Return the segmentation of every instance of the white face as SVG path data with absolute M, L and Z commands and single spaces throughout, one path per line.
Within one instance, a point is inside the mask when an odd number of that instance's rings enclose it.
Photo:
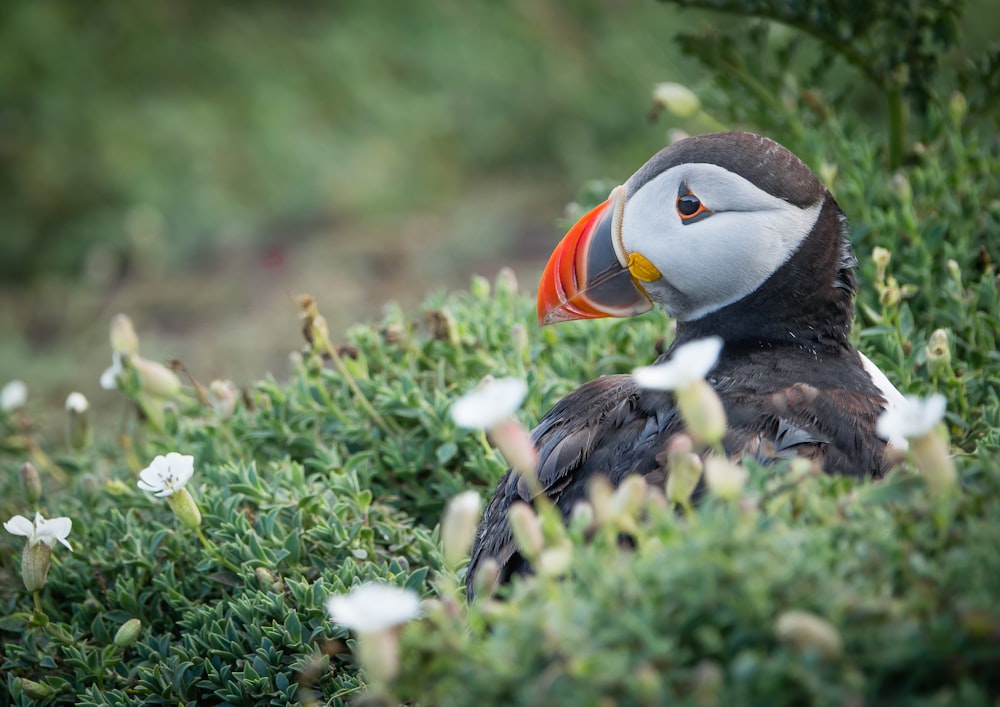
M 658 303 L 672 316 L 680 320 L 695 319 L 741 299 L 754 291 L 788 260 L 812 229 L 822 208 L 822 199 L 811 207 L 801 208 L 763 191 L 742 177 L 713 164 L 693 163 L 672 167 L 646 183 L 626 201 L 620 223 L 620 246 L 626 256 L 634 252 L 642 255 L 660 272 L 661 278 L 641 283 L 653 301 Z M 683 185 L 708 210 L 685 222 L 678 207 L 691 210 L 693 201 L 678 205 L 678 194 L 686 192 Z

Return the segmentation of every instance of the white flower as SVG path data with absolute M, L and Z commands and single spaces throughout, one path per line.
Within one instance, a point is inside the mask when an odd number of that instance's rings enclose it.
M 65 403 L 65 407 L 68 412 L 73 412 L 81 414 L 87 411 L 89 407 L 89 403 L 86 397 L 81 392 L 71 392 L 68 396 Z
M 636 368 L 632 375 L 637 385 L 643 388 L 658 390 L 677 390 L 685 387 L 698 380 L 704 379 L 708 372 L 715 366 L 724 342 L 720 337 L 715 336 L 689 342 L 677 348 L 670 359 L 663 363 Z
M 60 517 L 47 520 L 36 512 L 34 523 L 23 516 L 17 514 L 4 524 L 4 528 L 11 534 L 27 537 L 30 546 L 35 546 L 41 541 L 51 548 L 57 540 L 72 551 L 72 547 L 66 539 L 71 531 L 72 521 L 66 517 Z
M 112 355 L 112 365 L 103 372 L 100 378 L 100 384 L 103 389 L 108 390 L 113 390 L 118 387 L 117 383 L 120 376 L 124 373 L 124 369 L 122 365 L 122 354 L 116 350 Z
M 372 583 L 364 583 L 355 587 L 347 595 L 332 595 L 327 602 L 327 610 L 334 622 L 363 634 L 371 634 L 380 632 L 406 622 L 418 616 L 420 612 L 420 600 L 415 592 L 392 585 Z
M 464 395 L 454 402 L 450 411 L 455 424 L 461 427 L 476 429 L 490 429 L 512 415 L 520 406 L 527 392 L 527 384 L 523 380 L 515 378 L 487 379 L 477 389 Z
M 443 550 L 447 562 L 451 565 L 457 565 L 461 560 L 465 559 L 474 539 L 477 525 L 481 515 L 482 501 L 478 493 L 474 491 L 465 491 L 455 496 L 449 501 L 442 520 L 440 533 Z
M 193 456 L 170 452 L 166 456 L 158 455 L 149 466 L 140 472 L 140 478 L 136 485 L 142 490 L 154 493 L 158 497 L 167 497 L 182 489 L 193 474 Z
M 882 439 L 902 438 L 911 439 L 921 437 L 931 431 L 943 417 L 946 405 L 946 397 L 941 394 L 935 394 L 924 400 L 916 396 L 906 396 L 904 400 L 886 409 L 879 417 L 877 423 L 877 432 Z
M 26 384 L 21 380 L 12 380 L 5 384 L 0 391 L 0 411 L 9 412 L 24 406 L 26 402 L 28 394 L 28 389 Z

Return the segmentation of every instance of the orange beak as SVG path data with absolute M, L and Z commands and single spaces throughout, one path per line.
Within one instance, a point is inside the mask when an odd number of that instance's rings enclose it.
M 550 257 L 540 281 L 537 306 L 538 320 L 541 326 L 563 321 L 609 317 L 631 317 L 649 310 L 654 306 L 647 294 L 620 260 L 614 240 L 618 235 L 625 198 L 623 187 L 614 189 L 610 198 L 587 213 L 573 226 L 557 246 Z

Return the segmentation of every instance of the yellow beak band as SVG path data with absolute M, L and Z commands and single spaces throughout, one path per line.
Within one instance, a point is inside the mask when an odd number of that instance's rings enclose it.
M 635 279 L 645 282 L 651 282 L 661 278 L 661 273 L 651 261 L 640 253 L 634 251 L 628 254 L 627 264 L 627 268 Z

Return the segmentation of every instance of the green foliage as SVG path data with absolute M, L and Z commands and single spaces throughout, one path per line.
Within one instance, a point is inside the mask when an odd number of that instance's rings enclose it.
M 907 97 L 918 115 L 924 115 L 940 90 L 938 79 L 944 55 L 959 42 L 959 25 L 966 3 L 962 0 L 936 0 L 932 2 L 841 0 L 762 0 L 754 2 L 739 0 L 662 0 L 679 6 L 713 10 L 751 21 L 732 23 L 732 30 L 714 23 L 701 31 L 678 33 L 677 40 L 683 51 L 707 67 L 727 94 L 726 106 L 734 111 L 734 118 L 777 128 L 786 142 L 800 140 L 811 126 L 826 119 L 834 108 L 868 93 L 852 79 L 842 89 L 831 91 L 830 73 L 840 58 L 866 79 L 884 103 L 888 129 L 888 163 L 894 169 L 901 164 L 905 151 L 909 151 Z M 979 103 L 994 101 L 996 95 L 982 89 L 995 73 L 994 50 L 985 52 L 979 66 L 966 64 L 959 67 L 960 81 Z
M 708 499 L 694 516 L 677 515 L 656 492 L 628 527 L 632 541 L 624 548 L 615 523 L 573 532 L 573 560 L 567 576 L 518 579 L 502 594 L 504 601 L 480 600 L 458 617 L 444 605 L 433 607 L 425 621 L 408 626 L 403 636 L 404 675 L 397 686 L 399 697 L 424 704 L 619 705 L 670 704 L 720 705 L 883 704 L 994 704 L 1000 660 L 995 638 L 1000 622 L 994 599 L 1000 568 L 996 529 L 1000 466 L 983 458 L 965 465 L 965 494 L 948 509 L 954 520 L 944 527 L 932 522 L 938 502 L 905 474 L 897 474 L 881 484 L 854 487 L 840 479 L 753 466 L 749 489 L 737 504 Z M 777 619 L 791 609 L 807 611 L 830 623 L 843 649 L 830 651 L 826 637 L 809 634 L 797 644 L 780 638 Z
M 391 687 L 397 698 L 421 704 L 807 704 L 992 704 L 1000 687 L 999 615 L 994 600 L 1000 576 L 1000 369 L 997 282 L 1000 156 L 995 142 L 971 124 L 963 96 L 928 103 L 925 137 L 912 163 L 894 174 L 880 168 L 879 148 L 850 117 L 816 113 L 814 130 L 800 131 L 791 146 L 827 180 L 850 219 L 862 271 L 856 341 L 906 394 L 943 393 L 961 487 L 937 497 L 906 464 L 879 484 L 818 476 L 798 462 L 769 469 L 752 466 L 749 485 L 735 502 L 709 498 L 694 513 L 678 515 L 655 489 L 634 509 L 601 515 L 602 523 L 546 524 L 544 540 L 573 555 L 568 571 L 515 581 L 501 590 L 505 602 L 483 599 L 467 608 L 460 596 L 461 568 L 447 567 L 439 550 L 437 524 L 447 499 L 468 487 L 487 495 L 505 466 L 482 433 L 457 429 L 447 414 L 451 402 L 486 375 L 524 377 L 530 390 L 519 417 L 528 425 L 580 382 L 650 361 L 671 337 L 669 323 L 657 312 L 627 321 L 577 322 L 539 330 L 531 304 L 506 271 L 494 283 L 475 277 L 466 293 L 430 295 L 416 320 L 397 306 L 378 324 L 355 326 L 340 346 L 327 348 L 317 312 L 309 315 L 311 341 L 285 382 L 269 378 L 249 385 L 228 403 L 198 385 L 152 397 L 133 356 L 118 384 L 129 408 L 116 438 L 69 451 L 44 438 L 24 409 L 0 415 L 0 513 L 71 517 L 73 553 L 57 545 L 44 589 L 29 596 L 19 582 L 22 538 L 0 534 L 0 669 L 7 683 L 3 704 L 344 704 L 366 689 L 355 661 L 358 637 L 328 620 L 325 599 L 369 580 L 404 586 L 428 598 L 426 617 L 401 632 L 402 671 Z M 183 527 L 165 503 L 135 488 L 136 473 L 159 453 L 193 454 L 196 472 L 188 486 L 203 516 L 197 531 Z M 29 459 L 41 473 L 42 499 L 21 488 L 17 469 Z M 787 111 L 760 117 L 763 131 L 790 123 Z

